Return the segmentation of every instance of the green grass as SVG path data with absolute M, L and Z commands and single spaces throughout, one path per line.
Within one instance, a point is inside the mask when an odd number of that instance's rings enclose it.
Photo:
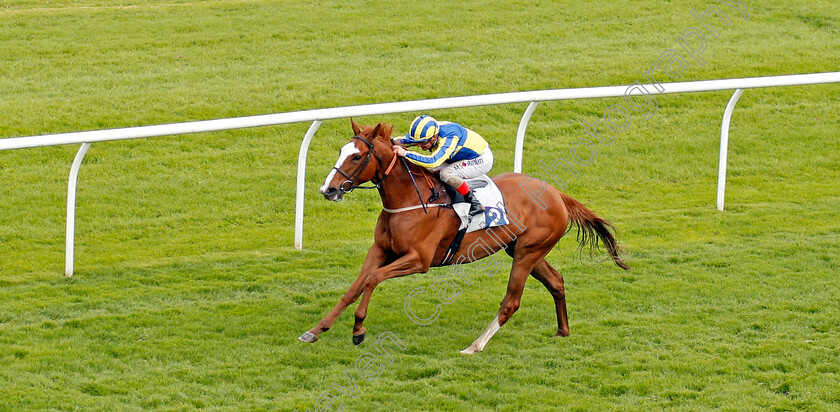
M 355 192 L 339 205 L 321 199 L 316 191 L 350 133 L 349 120 L 326 121 L 312 143 L 307 178 L 305 250 L 292 248 L 297 149 L 308 124 L 94 144 L 82 167 L 78 192 L 76 276 L 63 277 L 66 177 L 77 146 L 0 151 L 0 410 L 138 409 L 315 410 L 318 398 L 329 391 L 346 410 L 837 410 L 840 406 L 840 282 L 840 217 L 839 84 L 746 91 L 733 115 L 726 212 L 714 210 L 720 118 L 730 92 L 658 96 L 658 112 L 648 120 L 636 116 L 611 146 L 598 145 L 598 159 L 569 180 L 567 192 L 616 224 L 633 269 L 629 272 L 577 257 L 573 238 L 563 239 L 548 259 L 566 276 L 572 337 L 550 339 L 556 326 L 550 296 L 539 283 L 529 279 L 520 309 L 477 357 L 459 355 L 493 318 L 506 288 L 508 257 L 500 273 L 488 278 L 477 264 L 467 271 L 474 282 L 427 327 L 413 324 L 402 304 L 411 291 L 449 273 L 447 268 L 385 282 L 375 293 L 366 325 L 372 339 L 357 348 L 350 343 L 353 306 L 317 344 L 305 345 L 295 339 L 328 312 L 355 277 L 369 245 L 380 204 L 375 193 Z M 599 4 L 547 2 L 389 2 L 0 0 L 0 137 L 122 127 L 370 103 L 525 90 L 631 84 L 695 22 L 689 11 L 721 3 L 622 1 Z M 834 1 L 749 3 L 749 22 L 721 4 L 733 21 L 717 38 L 709 38 L 703 68 L 690 63 L 676 81 L 837 71 L 840 21 Z M 568 157 L 570 143 L 585 135 L 580 121 L 593 122 L 620 98 L 540 103 L 527 132 L 525 172 L 539 172 L 538 162 Z M 494 174 L 512 170 L 513 138 L 524 104 L 433 112 L 477 130 L 491 142 L 497 158 Z M 382 332 L 391 332 L 405 343 L 374 381 L 354 375 L 359 397 L 342 394 L 330 385 L 348 386 L 345 373 Z M 357 119 L 363 123 L 390 121 L 402 131 L 417 112 Z M 429 292 L 415 300 L 418 310 L 434 310 Z

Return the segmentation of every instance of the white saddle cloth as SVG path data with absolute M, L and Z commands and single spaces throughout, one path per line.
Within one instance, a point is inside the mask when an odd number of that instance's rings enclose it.
M 486 228 L 507 225 L 509 221 L 505 214 L 504 199 L 502 193 L 494 182 L 486 174 L 476 178 L 465 181 L 473 190 L 475 197 L 485 208 L 485 213 L 470 217 L 468 213 L 470 207 L 470 203 L 454 203 L 453 208 L 461 219 L 460 230 L 467 226 L 467 233 Z

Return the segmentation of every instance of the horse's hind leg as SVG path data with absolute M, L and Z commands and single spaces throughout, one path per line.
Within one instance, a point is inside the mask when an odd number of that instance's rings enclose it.
M 570 335 L 570 331 L 566 306 L 564 282 L 562 275 L 543 258 L 536 264 L 530 274 L 545 286 L 551 294 L 555 302 L 558 325 L 558 332 L 553 336 L 560 336 L 565 337 Z M 505 248 L 505 251 L 509 256 L 514 257 L 514 249 L 513 244 Z
M 565 337 L 570 335 L 566 305 L 564 283 L 562 275 L 544 259 L 537 263 L 531 273 L 532 276 L 543 284 L 548 289 L 555 301 L 558 329 L 555 335 Z
M 521 298 L 528 275 L 532 271 L 537 260 L 541 260 L 547 252 L 538 252 L 522 253 L 517 250 L 512 267 L 506 295 L 502 303 L 498 314 L 483 333 L 467 348 L 461 351 L 461 353 L 468 354 L 472 354 L 482 351 L 492 337 L 510 318 L 520 306 Z

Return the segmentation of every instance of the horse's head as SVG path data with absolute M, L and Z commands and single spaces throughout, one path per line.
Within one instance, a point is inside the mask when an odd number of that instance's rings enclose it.
M 320 190 L 327 200 L 340 201 L 345 193 L 349 193 L 357 188 L 377 188 L 381 182 L 380 171 L 386 166 L 382 158 L 391 154 L 390 136 L 393 130 L 393 125 L 380 123 L 375 126 L 368 126 L 363 129 L 351 120 L 354 135 L 347 144 L 342 147 L 336 164 L 330 172 Z M 373 180 L 376 186 L 363 187 L 362 184 Z

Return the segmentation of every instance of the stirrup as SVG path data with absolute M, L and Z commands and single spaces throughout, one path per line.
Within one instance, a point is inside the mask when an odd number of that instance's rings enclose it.
M 465 200 L 470 203 L 470 208 L 468 213 L 470 217 L 481 214 L 481 213 L 485 212 L 485 208 L 475 197 L 474 193 L 471 188 L 468 193 L 463 196 Z
M 478 215 L 485 212 L 486 209 L 476 200 L 474 200 L 471 204 L 469 212 L 469 215 L 472 216 Z

